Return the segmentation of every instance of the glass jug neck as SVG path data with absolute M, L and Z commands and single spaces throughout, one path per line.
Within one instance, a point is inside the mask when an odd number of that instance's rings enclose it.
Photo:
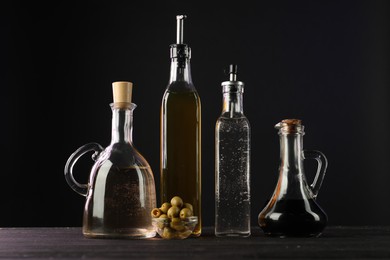
M 171 83 L 177 81 L 187 82 L 192 83 L 191 71 L 189 58 L 181 59 L 175 58 L 171 58 L 170 76 L 169 83 Z
M 225 116 L 232 117 L 239 116 L 243 115 L 243 97 L 242 92 L 227 92 L 223 93 L 223 101 L 222 114 Z
M 116 107 L 111 103 L 112 113 L 112 131 L 111 144 L 118 143 L 127 143 L 132 144 L 133 118 L 133 111 L 137 105 L 133 104 L 127 107 Z
M 297 173 L 302 172 L 303 166 L 302 164 L 303 160 L 302 156 L 303 144 L 303 134 L 299 133 L 280 133 L 280 153 L 281 167 L 283 168 L 283 172 L 289 172 L 287 171 L 297 170 Z

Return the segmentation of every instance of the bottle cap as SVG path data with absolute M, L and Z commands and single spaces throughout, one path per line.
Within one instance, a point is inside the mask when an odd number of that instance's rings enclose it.
M 127 107 L 131 104 L 132 94 L 132 89 L 133 85 L 132 82 L 122 81 L 112 82 L 113 94 L 113 101 L 116 107 Z
M 178 58 L 176 59 L 180 62 L 184 62 L 186 58 L 187 59 L 190 59 L 191 57 L 191 49 L 188 45 L 184 44 L 171 44 L 170 47 L 170 58 Z
M 226 75 L 228 75 L 230 80 L 222 82 L 221 84 L 223 88 L 223 93 L 232 93 L 239 92 L 243 93 L 244 91 L 244 83 L 240 81 L 237 81 L 237 76 L 238 66 L 235 64 L 230 64 L 228 68 L 224 71 Z

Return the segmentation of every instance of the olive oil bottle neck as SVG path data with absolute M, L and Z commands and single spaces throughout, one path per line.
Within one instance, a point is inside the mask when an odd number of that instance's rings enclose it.
M 192 81 L 190 63 L 189 59 L 185 59 L 184 61 L 180 61 L 176 58 L 172 58 L 171 61 L 170 76 L 169 83 L 172 83 L 177 81 L 184 82 L 192 83 Z

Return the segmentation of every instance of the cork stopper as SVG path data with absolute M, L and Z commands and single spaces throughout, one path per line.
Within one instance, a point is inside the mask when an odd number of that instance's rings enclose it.
M 285 119 L 281 121 L 282 124 L 291 125 L 302 125 L 302 120 L 298 119 Z
M 132 89 L 133 85 L 132 82 L 122 81 L 112 82 L 113 94 L 113 103 L 115 107 L 120 107 L 125 108 L 130 106 L 131 105 L 132 93 Z
M 277 124 L 275 126 L 276 129 L 279 129 L 279 133 L 304 133 L 304 127 L 302 124 L 302 120 L 298 119 L 285 119 L 283 120 Z

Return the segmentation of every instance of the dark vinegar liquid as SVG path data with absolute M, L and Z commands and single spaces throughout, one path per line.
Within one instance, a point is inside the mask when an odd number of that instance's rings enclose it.
M 168 91 L 165 95 L 162 103 L 161 148 L 161 179 L 160 181 L 161 203 L 170 201 L 173 196 L 180 196 L 184 202 L 193 204 L 194 215 L 198 217 L 198 223 L 193 232 L 194 237 L 201 235 L 201 132 L 201 116 L 200 99 L 197 92 L 192 91 L 174 92 Z
M 305 200 L 302 199 L 298 200 L 278 200 L 272 209 L 264 210 L 259 214 L 259 223 L 265 234 L 273 236 L 319 236 L 325 227 L 328 219 L 326 214 L 313 199 Z

